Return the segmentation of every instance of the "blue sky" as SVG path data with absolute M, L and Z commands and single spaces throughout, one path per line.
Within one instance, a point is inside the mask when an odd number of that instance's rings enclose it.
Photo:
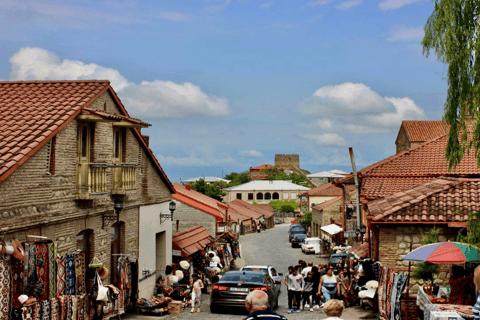
M 266 163 L 273 163 L 275 153 L 300 153 L 301 167 L 312 172 L 336 168 L 351 172 L 347 147 L 353 147 L 359 169 L 395 153 L 394 143 L 401 120 L 439 120 L 442 116 L 447 87 L 445 67 L 432 56 L 427 59 L 422 53 L 423 26 L 433 9 L 433 2 L 426 0 L 283 0 L 98 1 L 0 0 L 0 80 L 78 79 L 109 79 L 131 115 L 153 124 L 143 132 L 151 136 L 150 145 L 172 182 L 198 176 L 218 176 Z

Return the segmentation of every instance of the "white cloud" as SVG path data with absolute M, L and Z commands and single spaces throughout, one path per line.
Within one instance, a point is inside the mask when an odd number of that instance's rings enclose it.
M 380 10 L 384 10 L 397 9 L 406 5 L 423 1 L 425 0 L 384 0 L 379 3 Z
M 263 157 L 263 155 L 260 151 L 252 150 L 243 150 L 238 152 L 238 154 L 242 156 L 260 157 Z
M 425 113 L 421 108 L 417 106 L 413 100 L 407 97 L 383 97 L 364 84 L 358 83 L 345 83 L 335 86 L 326 86 L 319 89 L 313 94 L 312 98 L 304 102 L 300 107 L 301 112 L 310 118 L 316 124 L 318 129 L 328 129 L 329 132 L 366 134 L 373 133 L 387 133 L 397 130 L 402 120 L 421 120 L 426 119 Z
M 337 9 L 342 10 L 347 10 L 355 6 L 357 6 L 361 4 L 363 0 L 347 0 L 349 1 L 344 1 L 337 5 L 336 4 Z
M 162 19 L 178 22 L 176 21 L 188 21 L 189 19 L 190 18 L 186 15 L 182 13 L 176 12 L 162 12 L 157 15 L 157 18 Z
M 305 5 L 308 6 L 313 7 L 321 5 L 324 5 L 329 3 L 333 0 L 313 0 L 315 1 L 310 1 Z
M 265 9 L 263 8 L 268 8 L 274 4 L 275 2 L 273 1 L 269 1 L 271 2 L 267 2 L 260 5 L 260 8 Z
M 39 48 L 22 48 L 9 59 L 12 69 L 10 76 L 11 80 L 70 80 L 103 79 L 109 80 L 127 108 L 132 115 L 143 118 L 188 117 L 196 115 L 219 116 L 230 114 L 228 107 L 229 101 L 225 98 L 208 94 L 202 91 L 200 87 L 188 82 L 181 84 L 170 81 L 155 80 L 151 81 L 143 81 L 140 85 L 129 81 L 117 70 L 100 66 L 93 63 L 87 64 L 81 61 L 69 60 L 62 60 L 52 52 Z
M 321 119 L 317 121 L 317 124 L 319 127 L 328 129 L 332 127 L 332 122 L 329 120 L 325 119 Z
M 386 40 L 392 41 L 413 40 L 421 40 L 424 36 L 424 31 L 423 27 L 419 27 L 407 28 L 404 26 L 396 26 L 389 31 L 389 36 Z
M 305 133 L 304 138 L 311 140 L 315 143 L 319 145 L 328 146 L 343 146 L 345 145 L 345 141 L 342 137 L 335 133 L 326 133 L 318 135 L 314 134 L 306 134 Z

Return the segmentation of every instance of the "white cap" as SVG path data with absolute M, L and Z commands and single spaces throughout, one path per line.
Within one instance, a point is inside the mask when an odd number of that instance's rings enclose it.
M 24 294 L 23 294 L 19 296 L 18 299 L 21 304 L 25 303 L 28 299 L 28 296 Z

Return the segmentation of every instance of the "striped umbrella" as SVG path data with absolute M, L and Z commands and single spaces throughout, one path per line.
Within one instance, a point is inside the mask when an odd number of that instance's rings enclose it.
M 402 258 L 402 260 L 422 262 L 438 263 L 436 264 L 447 263 L 456 264 L 468 262 L 480 262 L 480 249 L 471 245 L 457 242 L 449 242 L 442 242 L 425 245 L 414 250 Z

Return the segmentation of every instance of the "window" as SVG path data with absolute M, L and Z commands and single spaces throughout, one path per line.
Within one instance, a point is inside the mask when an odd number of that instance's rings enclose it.
M 265 200 L 270 200 L 271 198 L 271 194 L 267 192 L 265 195 Z
M 123 162 L 124 158 L 124 133 L 122 129 L 120 128 L 115 128 L 114 131 L 114 143 L 113 141 L 114 147 L 114 158 L 115 162 L 119 163 Z
M 55 158 L 56 140 L 56 136 L 55 136 L 50 140 L 48 141 L 46 145 L 47 151 L 46 168 L 48 173 L 52 175 L 56 174 L 55 173 Z
M 294 200 L 296 199 L 297 195 L 294 191 L 292 194 L 291 192 L 291 199 Z
M 82 123 L 84 124 L 79 124 L 78 129 L 78 137 L 79 157 L 81 162 L 92 162 L 93 158 L 93 154 L 94 132 L 94 125 L 92 124 Z
M 257 193 L 256 198 L 258 200 L 263 200 L 263 194 L 261 193 Z
M 255 176 L 257 176 L 257 171 L 255 169 L 253 172 L 254 177 Z
M 254 194 L 252 193 L 248 193 L 248 200 L 253 200 L 254 198 Z
M 272 196 L 272 199 L 275 200 L 279 200 L 279 194 L 276 192 L 274 192 Z
M 289 199 L 289 195 L 286 191 L 283 195 L 283 199 Z
M 236 196 L 237 199 L 242 200 L 242 194 L 241 193 L 237 193 Z

